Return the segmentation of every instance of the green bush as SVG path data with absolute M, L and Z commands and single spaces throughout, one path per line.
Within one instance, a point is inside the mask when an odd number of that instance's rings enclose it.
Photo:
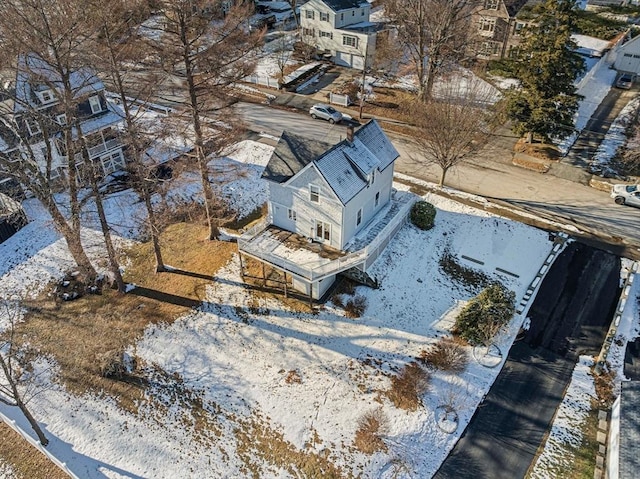
M 412 207 L 410 215 L 410 219 L 415 226 L 423 230 L 428 230 L 433 227 L 436 214 L 436 210 L 433 205 L 425 201 L 417 201 Z
M 465 306 L 456 319 L 454 334 L 458 335 L 473 345 L 490 345 L 491 340 L 512 317 L 515 311 L 515 293 L 507 289 L 501 283 L 494 283 L 485 289 Z

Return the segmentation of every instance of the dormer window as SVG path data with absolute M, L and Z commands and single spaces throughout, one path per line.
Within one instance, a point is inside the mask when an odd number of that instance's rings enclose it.
M 89 98 L 89 102 L 91 109 L 93 115 L 102 111 L 102 106 L 100 100 L 100 96 L 96 95 Z
M 56 116 L 56 121 L 59 125 L 63 126 L 67 124 L 67 119 L 66 114 L 61 114 Z
M 50 90 L 45 90 L 36 93 L 39 99 L 42 104 L 47 104 L 52 102 L 56 99 L 55 98 L 52 91 Z

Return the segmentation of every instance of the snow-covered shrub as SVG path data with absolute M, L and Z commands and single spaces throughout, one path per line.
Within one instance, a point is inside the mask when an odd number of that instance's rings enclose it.
M 456 319 L 454 333 L 458 335 L 473 345 L 488 345 L 501 328 L 512 318 L 515 311 L 515 293 L 509 290 L 500 283 L 493 283 L 474 298 L 463 308 Z
M 361 317 L 365 310 L 367 305 L 366 298 L 363 296 L 357 295 L 350 299 L 349 299 L 345 305 L 345 312 L 347 317 L 352 318 L 357 318 Z
M 414 361 L 406 365 L 397 376 L 393 376 L 391 382 L 391 387 L 387 392 L 387 396 L 397 408 L 409 411 L 416 411 L 422 404 L 420 397 L 427 391 L 429 385 L 430 375 L 420 364 Z
M 436 210 L 433 205 L 425 201 L 417 201 L 412 207 L 410 214 L 410 219 L 415 226 L 423 230 L 428 230 L 433 227 L 436 214 Z
M 453 338 L 443 337 L 431 349 L 422 351 L 420 355 L 420 359 L 426 366 L 435 368 L 444 371 L 455 373 L 462 372 L 467 366 L 469 359 L 462 341 L 457 338 Z
M 382 409 L 378 408 L 364 414 L 358 421 L 358 428 L 355 435 L 354 446 L 363 453 L 370 454 L 378 451 L 387 452 L 387 447 L 381 437 L 388 432 L 389 421 Z

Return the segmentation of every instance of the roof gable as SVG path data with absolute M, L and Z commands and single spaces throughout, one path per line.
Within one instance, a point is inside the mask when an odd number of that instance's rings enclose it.
M 368 186 L 368 176 L 374 169 L 383 170 L 393 163 L 399 155 L 397 151 L 375 120 L 372 120 L 354 132 L 353 141 L 344 140 L 332 147 L 322 142 L 306 139 L 284 131 L 261 177 L 279 183 L 285 183 L 312 163 L 342 203 L 346 204 L 363 189 Z

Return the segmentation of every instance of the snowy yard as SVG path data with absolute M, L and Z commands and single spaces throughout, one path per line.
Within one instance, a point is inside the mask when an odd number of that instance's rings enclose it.
M 383 283 L 380 289 L 357 288 L 357 293 L 366 297 L 368 306 L 362 318 L 347 320 L 342 309 L 329 304 L 314 315 L 295 312 L 276 299 L 256 299 L 239 281 L 239 267 L 236 259 L 214 274 L 202 307 L 177 320 L 147 328 L 143 336 L 129 348 L 129 355 L 181 379 L 184 390 L 196 394 L 208 412 L 206 429 L 195 428 L 185 419 L 191 414 L 187 402 L 178 399 L 167 409 L 152 409 L 148 401 L 134 414 L 119 407 L 108 394 L 73 395 L 56 380 L 56 366 L 53 358 L 41 358 L 39 367 L 50 367 L 50 388 L 32 402 L 32 409 L 53 440 L 48 449 L 81 477 L 185 477 L 229 477 L 247 477 L 249 470 L 259 471 L 260 477 L 295 477 L 305 462 L 319 462 L 344 477 L 425 477 L 432 475 L 452 447 L 500 369 L 485 368 L 472 359 L 464 372 L 456 376 L 435 371 L 421 408 L 414 412 L 396 409 L 384 394 L 393 375 L 449 331 L 456 312 L 473 294 L 442 272 L 438 261 L 446 250 L 463 262 L 463 256 L 485 263 L 467 262 L 507 285 L 520 300 L 552 246 L 545 232 L 434 196 L 426 197 L 438 207 L 435 228 L 425 233 L 407 224 L 378 259 L 373 272 Z M 41 209 L 30 200 L 28 211 L 33 222 L 0 247 L 0 290 L 3 297 L 32 294 L 72 265 L 63 242 L 55 235 Z M 224 189 L 240 212 L 249 212 L 265 197 L 265 186 L 258 178 L 272 148 L 256 142 L 244 141 L 224 161 L 211 164 L 231 175 Z M 389 419 L 390 428 L 384 439 L 388 451 L 368 455 L 357 451 L 353 445 L 359 417 L 379 407 Z M 134 240 L 143 210 L 127 191 L 109 199 L 110 217 L 127 240 Z M 436 428 L 434 409 L 453 393 L 461 421 L 453 435 Z M 176 180 L 170 195 L 191 198 L 197 190 L 197 178 L 186 175 Z M 524 318 L 518 315 L 498 341 L 505 352 Z M 279 458 L 263 450 L 259 444 L 277 442 L 283 451 Z M 98 244 L 96 231 L 86 229 L 86 239 Z M 2 407 L 0 411 L 22 422 L 15 410 Z M 146 394 L 162 396 L 164 390 L 151 388 Z M 519 276 L 496 275 L 497 267 Z

